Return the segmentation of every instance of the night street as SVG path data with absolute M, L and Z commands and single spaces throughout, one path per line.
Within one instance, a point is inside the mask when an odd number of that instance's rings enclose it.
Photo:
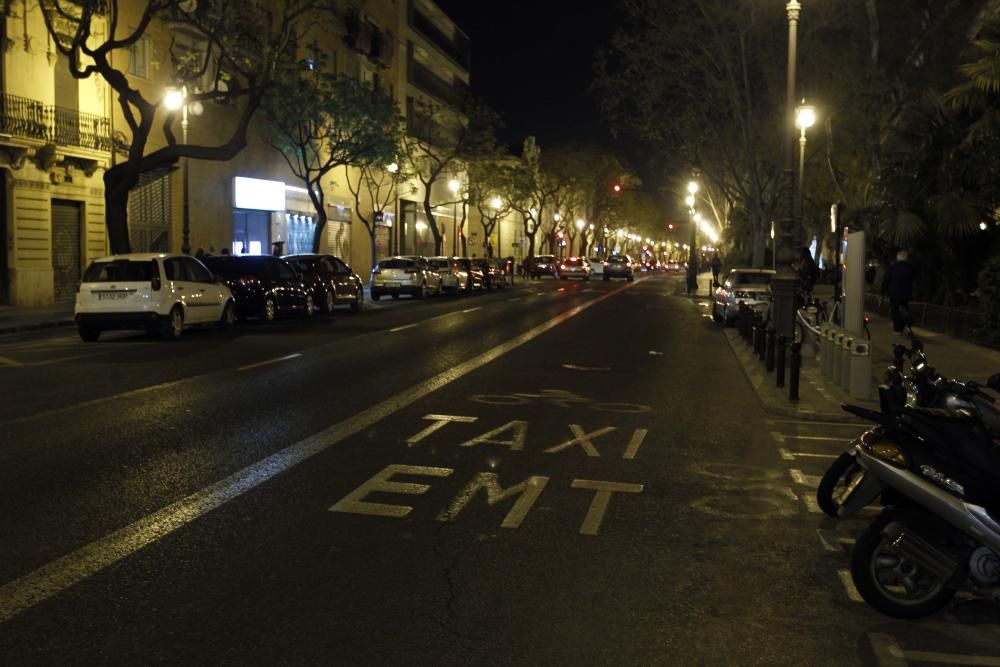
M 0 449 L 0 664 L 432 664 L 437 665 L 906 664 L 901 656 L 925 663 L 977 655 L 981 665 L 1000 663 L 996 610 L 981 603 L 964 604 L 919 622 L 893 621 L 862 604 L 849 582 L 847 548 L 871 514 L 837 524 L 814 508 L 816 477 L 862 426 L 765 417 L 728 344 L 701 304 L 678 295 L 680 278 L 656 276 L 632 282 L 521 281 L 508 290 L 413 304 L 406 299 L 370 304 L 360 314 L 237 328 L 233 334 L 193 330 L 176 344 L 127 333 L 85 345 L 64 329 L 0 341 L 3 445 Z

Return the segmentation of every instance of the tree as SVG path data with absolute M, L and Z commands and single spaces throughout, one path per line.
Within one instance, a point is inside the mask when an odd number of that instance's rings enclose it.
M 494 248 L 491 240 L 498 223 L 513 210 L 509 199 L 501 196 L 505 189 L 505 182 L 509 177 L 509 168 L 492 160 L 478 160 L 468 165 L 469 181 L 468 202 L 477 209 L 484 234 L 484 244 L 487 257 L 494 256 Z
M 355 214 L 365 227 L 369 237 L 371 266 L 374 267 L 377 261 L 376 236 L 377 222 L 384 219 L 388 208 L 393 204 L 397 196 L 399 184 L 410 177 L 401 170 L 397 162 L 384 166 L 369 164 L 357 168 L 357 179 L 352 181 L 352 167 L 345 165 L 345 179 L 355 201 Z M 370 215 L 364 211 L 365 198 L 370 205 Z
M 336 76 L 313 70 L 311 66 L 301 63 L 287 69 L 284 76 L 279 77 L 266 101 L 266 134 L 268 143 L 282 154 L 293 174 L 304 183 L 317 214 L 312 251 L 319 252 L 328 217 L 322 181 L 335 168 L 352 166 L 361 168 L 380 167 L 392 163 L 398 153 L 403 134 L 403 122 L 394 99 L 380 91 L 347 76 Z
M 130 252 L 127 217 L 128 193 L 142 174 L 174 165 L 181 158 L 222 161 L 231 159 L 246 146 L 249 124 L 290 57 L 289 45 L 324 16 L 332 16 L 333 0 L 277 0 L 267 3 L 234 3 L 223 0 L 148 0 L 132 29 L 124 27 L 120 6 L 123 0 L 38 0 L 49 36 L 76 79 L 98 76 L 105 80 L 114 92 L 131 135 L 125 160 L 112 165 L 104 174 L 107 230 L 112 253 Z M 231 108 L 215 111 L 232 117 L 230 130 L 218 144 L 211 146 L 179 143 L 174 131 L 177 111 L 161 113 L 162 99 L 152 99 L 132 85 L 126 73 L 111 63 L 128 63 L 127 55 L 114 56 L 115 52 L 128 52 L 156 22 L 170 22 L 172 32 L 195 35 L 195 51 L 185 51 L 172 43 L 171 54 L 175 84 L 187 88 L 187 104 L 214 102 Z M 158 117 L 164 146 L 151 149 L 150 141 Z
M 434 209 L 443 204 L 445 200 L 438 200 L 434 186 L 443 179 L 464 169 L 466 163 L 472 160 L 487 159 L 497 154 L 495 134 L 500 125 L 500 118 L 495 112 L 479 100 L 469 98 L 461 111 L 423 101 L 416 101 L 410 128 L 404 141 L 405 150 L 416 177 L 423 186 L 423 209 L 435 242 L 435 253 L 440 255 L 442 251 L 442 233 L 434 214 Z
M 534 256 L 536 244 L 536 237 L 546 213 L 556 198 L 557 194 L 565 185 L 544 170 L 542 164 L 541 154 L 534 137 L 527 137 L 523 143 L 521 158 L 507 170 L 505 201 L 509 202 L 512 209 L 521 215 L 524 234 L 529 243 L 527 259 L 529 263 Z M 549 219 L 555 223 L 555 217 L 550 214 Z

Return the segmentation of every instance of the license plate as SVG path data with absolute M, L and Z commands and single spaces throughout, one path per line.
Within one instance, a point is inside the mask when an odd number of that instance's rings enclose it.
M 119 300 L 124 299 L 128 296 L 128 292 L 104 292 L 97 294 L 99 301 L 112 300 Z
M 384 283 L 385 287 L 399 287 L 400 283 L 398 282 L 386 282 Z

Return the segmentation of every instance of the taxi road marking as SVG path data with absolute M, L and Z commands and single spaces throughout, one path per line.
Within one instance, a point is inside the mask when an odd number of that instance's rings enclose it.
M 903 649 L 891 635 L 880 633 L 869 633 L 868 636 L 879 664 L 889 667 L 903 667 L 910 661 L 940 664 L 994 667 L 1000 666 L 1000 657 L 968 654 L 954 654 L 950 653 Z
M 849 570 L 845 569 L 838 570 L 838 575 L 850 599 L 855 602 L 865 602 L 855 586 Z
M 576 306 L 491 349 L 390 397 L 375 405 L 279 451 L 114 532 L 0 587 L 0 624 L 73 586 L 237 498 L 276 476 L 366 429 L 430 394 L 520 347 L 601 302 L 631 287 L 634 282 Z

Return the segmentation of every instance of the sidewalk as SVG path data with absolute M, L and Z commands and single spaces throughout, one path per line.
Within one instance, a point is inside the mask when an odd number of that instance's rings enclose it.
M 768 413 L 796 419 L 831 421 L 856 421 L 856 418 L 840 409 L 840 403 L 850 403 L 878 410 L 877 387 L 881 382 L 886 368 L 892 360 L 893 333 L 891 320 L 869 312 L 872 353 L 872 399 L 867 401 L 854 398 L 821 374 L 819 357 L 803 356 L 800 380 L 799 402 L 793 404 L 788 397 L 788 369 L 786 368 L 785 388 L 775 388 L 775 375 L 766 373 L 765 365 L 741 339 L 735 328 L 726 328 L 724 333 L 762 405 Z M 962 380 L 974 380 L 983 384 L 993 372 L 1000 372 L 1000 352 L 930 331 L 914 328 L 914 333 L 923 343 L 929 364 L 946 377 Z M 698 278 L 699 291 L 694 300 L 707 302 L 709 298 L 706 289 L 711 279 L 710 273 L 703 273 Z
M 74 324 L 72 303 L 59 305 L 22 308 L 7 306 L 0 306 L 0 334 L 6 334 L 62 326 L 66 326 Z

